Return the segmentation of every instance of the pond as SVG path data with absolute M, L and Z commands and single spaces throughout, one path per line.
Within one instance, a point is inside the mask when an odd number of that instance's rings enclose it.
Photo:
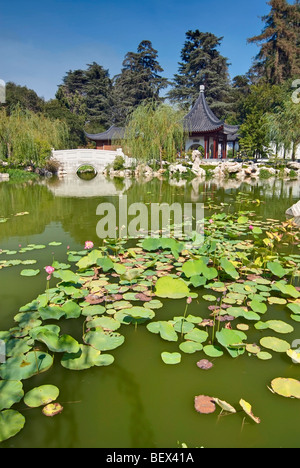
M 25 392 L 37 386 L 49 384 L 55 385 L 60 389 L 59 401 L 64 408 L 62 413 L 52 418 L 45 417 L 39 408 L 28 408 L 22 401 L 14 407 L 27 418 L 24 428 L 14 437 L 2 443 L 1 447 L 78 448 L 178 448 L 183 443 L 190 447 L 267 447 L 295 447 L 299 446 L 298 427 L 299 403 L 297 399 L 284 398 L 270 391 L 270 382 L 277 377 L 298 378 L 298 368 L 285 354 L 273 352 L 271 361 L 259 360 L 245 353 L 234 360 L 227 352 L 220 358 L 208 358 L 214 363 L 211 370 L 200 370 L 196 363 L 205 357 L 202 351 L 184 355 L 180 364 L 172 366 L 164 363 L 161 358 L 162 351 L 178 352 L 178 343 L 166 343 L 146 328 L 145 323 L 137 326 L 121 326 L 126 344 L 113 350 L 114 363 L 106 367 L 96 367 L 78 372 L 72 372 L 55 362 L 51 369 L 23 382 Z M 47 285 L 44 267 L 55 261 L 68 263 L 68 251 L 82 251 L 87 240 L 99 247 L 104 242 L 97 237 L 96 228 L 99 217 L 96 213 L 99 203 L 112 203 L 118 212 L 120 195 L 127 195 L 128 204 L 138 201 L 149 205 L 153 203 L 205 203 L 205 218 L 218 213 L 250 209 L 242 200 L 253 201 L 251 208 L 258 220 L 285 220 L 285 211 L 300 199 L 299 182 L 278 180 L 256 181 L 251 184 L 229 181 L 219 184 L 213 181 L 180 181 L 115 179 L 109 180 L 98 174 L 93 180 L 81 180 L 77 176 L 17 185 L 9 183 L 0 183 L 0 248 L 5 251 L 0 257 L 0 261 L 22 260 L 27 262 L 0 269 L 0 330 L 7 330 L 14 325 L 13 318 L 23 306 L 44 292 Z M 209 395 L 228 402 L 238 408 L 241 398 L 252 404 L 254 414 L 260 418 L 261 424 L 256 424 L 239 409 L 237 414 L 199 414 L 194 407 L 194 398 L 198 395 Z M 161 299 L 163 307 L 156 311 L 156 320 L 171 320 L 175 315 L 182 316 L 186 306 L 186 298 L 176 299 Z M 60 329 L 82 342 L 82 323 L 77 320 L 61 320 Z M 189 314 L 209 317 L 208 302 L 203 299 L 202 293 L 189 304 Z M 281 305 L 276 304 L 269 307 L 264 320 L 286 318 L 287 314 Z M 40 269 L 40 275 L 26 278 L 20 274 L 24 268 Z M 294 331 L 289 337 L 290 342 L 300 338 L 300 325 L 293 322 Z M 261 332 L 255 331 L 252 339 L 259 341 Z M 286 250 L 294 249 L 298 255 L 297 246 L 285 246 Z M 50 286 L 54 287 L 56 279 L 52 277 Z M 31 244 L 32 250 L 22 250 Z

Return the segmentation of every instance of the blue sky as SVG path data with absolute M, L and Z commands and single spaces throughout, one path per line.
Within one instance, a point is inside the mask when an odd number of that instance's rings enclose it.
M 270 9 L 265 0 L 193 0 L 122 0 L 12 0 L 8 1 L 0 0 L 0 79 L 13 82 L 33 89 L 46 99 L 54 98 L 57 88 L 67 71 L 82 68 L 94 61 L 108 69 L 111 77 L 119 73 L 125 54 L 129 51 L 136 51 L 138 44 L 143 40 L 150 40 L 153 46 L 158 52 L 158 60 L 163 68 L 165 77 L 171 79 L 177 71 L 180 58 L 180 52 L 185 40 L 185 32 L 197 29 L 204 32 L 211 32 L 219 37 L 224 36 L 220 51 L 231 62 L 230 77 L 247 72 L 258 50 L 257 46 L 247 44 L 247 38 L 260 33 L 263 26 L 261 19 Z

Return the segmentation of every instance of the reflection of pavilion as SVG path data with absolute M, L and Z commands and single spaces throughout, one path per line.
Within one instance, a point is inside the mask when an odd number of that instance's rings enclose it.
M 232 145 L 233 155 L 234 157 L 238 136 L 239 127 L 226 124 L 224 121 L 218 119 L 210 109 L 205 98 L 204 90 L 205 90 L 204 86 L 200 86 L 200 94 L 192 109 L 184 118 L 184 127 L 188 134 L 186 142 L 185 150 L 198 149 L 201 145 L 204 149 L 204 155 L 205 159 L 212 158 L 216 159 L 220 156 L 225 159 L 227 157 L 228 143 Z

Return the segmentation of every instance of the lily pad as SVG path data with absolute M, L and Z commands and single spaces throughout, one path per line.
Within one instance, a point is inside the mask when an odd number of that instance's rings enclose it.
M 8 381 L 3 379 L 0 383 L 0 412 L 4 409 L 10 409 L 13 404 L 17 403 L 24 397 L 23 385 L 21 381 L 13 380 Z
M 254 422 L 258 424 L 261 422 L 260 418 L 259 418 L 253 415 L 252 408 L 251 404 L 246 401 L 242 399 L 241 398 L 240 403 L 239 401 L 240 405 L 244 411 Z
M 208 346 L 204 346 L 203 350 L 206 355 L 210 357 L 220 357 L 224 354 L 220 347 L 219 347 L 215 345 L 206 345 Z
M 53 358 L 48 354 L 44 352 L 38 351 L 31 351 L 27 354 L 9 358 L 5 363 L 0 366 L 0 377 L 4 380 L 22 380 L 30 378 L 35 375 L 39 374 L 46 371 L 52 366 L 53 362 Z
M 40 270 L 38 269 L 35 270 L 31 269 L 26 269 L 22 270 L 20 274 L 22 275 L 20 276 L 30 277 L 37 276 L 40 272 Z
M 62 412 L 63 410 L 63 408 L 61 404 L 59 403 L 50 403 L 43 408 L 42 412 L 45 416 L 49 417 L 53 417 Z
M 272 390 L 279 395 L 283 396 L 287 398 L 295 398 L 300 399 L 300 381 L 290 378 L 277 378 L 273 380 L 272 379 L 271 386 Z
M 57 334 L 52 331 L 48 330 L 44 330 L 36 335 L 35 340 L 43 342 L 47 346 L 50 351 L 55 352 L 77 353 L 79 350 L 79 344 L 74 338 L 69 335 L 65 334 L 59 337 Z
M 59 390 L 56 386 L 52 385 L 43 385 L 33 389 L 26 393 L 24 398 L 24 402 L 27 406 L 31 408 L 35 408 L 41 406 L 46 405 L 56 400 L 59 395 Z
M 214 398 L 208 396 L 202 395 L 200 395 L 195 397 L 194 402 L 194 406 L 197 412 L 198 412 L 202 414 L 213 414 L 216 408 L 214 400 Z
M 72 354 L 64 354 L 60 364 L 66 369 L 78 371 L 88 369 L 94 366 L 106 366 L 111 364 L 115 361 L 112 355 L 106 354 L 101 354 L 101 352 L 89 346 L 84 345 L 80 345 L 80 349 L 78 353 Z
M 114 332 L 110 332 L 97 330 L 98 331 L 90 331 L 85 334 L 83 338 L 85 343 L 91 346 L 95 349 L 99 351 L 105 351 L 112 350 L 122 345 L 125 340 L 124 336 L 118 333 Z
M 202 344 L 192 341 L 185 341 L 181 343 L 180 343 L 179 347 L 181 351 L 188 354 L 192 354 L 196 352 L 201 351 L 203 348 Z
M 159 297 L 165 298 L 178 299 L 188 297 L 191 295 L 190 291 L 187 285 L 183 280 L 179 279 L 175 279 L 169 276 L 165 276 L 158 279 L 156 283 L 156 295 Z
M 172 341 L 174 342 L 178 340 L 178 336 L 176 332 L 172 323 L 170 322 L 162 321 L 158 321 L 160 322 L 152 322 L 147 325 L 147 328 L 151 333 L 160 334 L 161 338 L 168 341 Z
M 173 365 L 178 364 L 181 362 L 181 354 L 176 352 L 172 353 L 166 352 L 162 352 L 161 355 L 161 357 L 164 363 L 169 365 Z
M 23 415 L 17 411 L 9 409 L 0 412 L 0 443 L 14 436 L 21 431 L 25 424 L 25 419 Z
M 274 337 L 264 337 L 260 340 L 260 344 L 264 347 L 272 350 L 276 352 L 286 352 L 289 348 L 290 350 L 290 344 L 287 342 L 278 338 Z

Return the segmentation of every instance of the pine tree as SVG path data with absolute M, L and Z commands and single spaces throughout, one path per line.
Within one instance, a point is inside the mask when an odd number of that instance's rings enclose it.
M 92 133 L 101 131 L 109 127 L 111 123 L 110 116 L 112 82 L 109 76 L 109 72 L 100 65 L 94 62 L 85 70 L 81 70 L 69 71 L 63 79 L 63 84 L 59 86 L 56 96 L 57 99 L 74 114 L 82 118 L 87 123 L 86 130 Z
M 174 74 L 173 89 L 167 94 L 172 102 L 178 103 L 186 110 L 191 107 L 199 96 L 199 86 L 204 84 L 207 101 L 210 107 L 219 118 L 224 117 L 230 108 L 229 89 L 230 91 L 228 68 L 228 63 L 226 58 L 222 56 L 218 50 L 223 38 L 217 37 L 211 33 L 204 33 L 197 30 L 193 31 L 189 30 L 186 34 L 186 40 L 181 52 L 181 61 L 179 64 L 178 74 Z
M 289 78 L 296 77 L 300 72 L 299 43 L 300 36 L 299 35 L 300 18 L 299 1 L 292 5 L 285 0 L 271 0 L 267 3 L 272 7 L 270 13 L 261 19 L 265 22 L 265 26 L 261 34 L 248 39 L 248 43 L 257 43 L 260 47 L 260 51 L 256 58 L 256 69 L 259 75 L 265 77 L 270 84 L 280 84 Z
M 132 112 L 143 102 L 157 101 L 161 101 L 160 95 L 160 91 L 168 85 L 167 79 L 162 77 L 160 74 L 163 70 L 157 59 L 158 53 L 152 46 L 151 41 L 145 40 L 138 45 L 137 52 L 128 52 L 123 61 L 121 73 L 114 78 L 112 95 L 113 99 L 112 115 L 112 119 L 115 125 L 123 125 Z
M 106 129 L 111 125 L 110 115 L 111 97 L 112 83 L 110 79 L 108 70 L 106 70 L 101 66 L 94 62 L 88 66 L 88 68 L 85 74 L 86 78 L 86 83 L 84 88 L 85 96 L 87 120 L 88 120 L 88 126 L 87 130 L 91 132 L 99 132 Z

